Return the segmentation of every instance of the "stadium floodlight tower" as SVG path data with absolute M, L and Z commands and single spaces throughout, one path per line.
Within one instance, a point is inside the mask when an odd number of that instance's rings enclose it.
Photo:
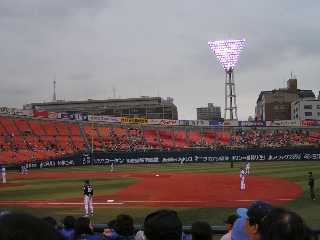
M 245 41 L 245 39 L 235 39 L 233 40 L 228 40 L 208 42 L 209 46 L 213 50 L 226 72 L 225 89 L 225 103 L 224 120 L 238 120 L 237 114 L 236 95 L 235 90 L 234 75 L 233 71 L 236 63 Z M 229 118 L 227 118 L 227 113 L 229 113 Z

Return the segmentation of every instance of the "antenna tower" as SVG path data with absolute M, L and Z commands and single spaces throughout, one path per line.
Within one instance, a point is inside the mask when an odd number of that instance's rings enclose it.
M 112 86 L 111 91 L 113 91 L 114 95 L 114 100 L 115 98 L 115 92 L 119 90 L 117 89 L 113 87 Z
M 56 100 L 56 94 L 55 87 L 56 83 L 55 78 L 54 76 L 54 82 L 53 80 L 54 85 L 54 89 L 53 98 L 53 102 L 57 101 Z

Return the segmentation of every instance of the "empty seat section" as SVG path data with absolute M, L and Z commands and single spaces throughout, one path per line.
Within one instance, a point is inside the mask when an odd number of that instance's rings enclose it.
M 190 147 L 192 147 L 201 146 L 202 140 L 202 133 L 200 132 L 189 131 L 188 134 L 188 138 Z
M 81 136 L 81 133 L 77 124 L 68 124 L 68 126 L 73 137 L 74 136 Z
M 54 125 L 59 133 L 60 136 L 70 136 L 70 133 L 68 128 L 66 124 L 60 123 L 55 122 Z
M 94 137 L 98 137 L 98 134 L 96 128 L 92 128 L 92 126 L 82 126 L 82 127 L 84 131 L 84 132 L 88 138 L 89 141 L 91 141 L 92 136 Z
M 158 133 L 159 133 L 160 143 L 163 149 L 164 148 L 173 148 L 172 136 L 171 131 L 167 130 L 159 130 Z
M 27 122 L 23 119 L 14 119 L 13 121 L 14 123 L 17 127 L 22 135 L 28 136 L 32 135 L 31 129 L 30 128 L 27 124 Z
M 1 124 L 0 125 L 0 136 L 6 136 L 7 134 L 6 130 L 5 130 Z
M 54 126 L 53 123 L 49 122 L 42 122 L 42 125 L 44 129 L 48 136 L 55 136 L 59 135 Z
M 148 144 L 148 147 L 159 148 L 158 141 L 157 133 L 156 130 L 143 130 L 143 133 L 146 139 L 146 143 Z
M 59 150 L 59 148 L 56 143 L 54 138 L 49 136 L 45 137 L 45 136 L 41 138 L 43 144 L 45 148 L 45 150 L 49 151 L 58 150 Z
M 216 133 L 214 132 L 203 132 L 203 140 L 204 144 L 209 145 L 216 144 Z M 230 140 L 229 141 L 230 143 Z
M 230 139 L 231 133 L 229 132 L 218 132 L 218 145 L 229 146 L 231 145 Z M 214 137 L 216 134 L 217 133 L 214 133 Z
M 15 136 L 20 135 L 20 133 L 18 129 L 14 124 L 12 120 L 8 118 L 0 118 L 0 122 L 1 122 L 3 126 L 9 134 Z
M 80 150 L 85 149 L 86 147 L 84 139 L 82 137 L 76 136 L 77 137 L 73 137 L 72 140 L 76 148 Z
M 100 137 L 105 138 L 110 138 L 111 136 L 111 132 L 109 127 L 101 126 L 97 128 L 98 132 L 100 136 Z
M 36 121 L 28 121 L 28 123 L 31 129 L 36 136 L 45 136 L 46 134 L 46 133 L 43 128 L 40 122 Z
M 174 131 L 174 137 L 175 147 L 178 148 L 186 148 L 187 146 L 187 144 L 186 131 Z

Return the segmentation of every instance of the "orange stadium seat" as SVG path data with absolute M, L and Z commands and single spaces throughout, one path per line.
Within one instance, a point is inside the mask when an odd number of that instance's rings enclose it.
M 55 122 L 54 125 L 59 133 L 60 136 L 70 136 L 70 133 L 68 128 L 66 124 L 60 123 Z
M 42 125 L 44 129 L 48 136 L 57 136 L 59 135 L 55 128 L 56 127 L 52 124 L 54 123 L 48 122 L 42 122 Z
M 156 130 L 152 129 L 153 130 L 147 129 L 149 130 L 143 130 L 143 133 L 146 139 L 146 144 L 147 142 L 148 146 L 155 148 L 159 148 L 158 141 L 157 133 Z
M 172 134 L 170 130 L 160 130 L 158 131 L 160 140 L 160 144 L 162 148 L 173 148 Z
M 175 146 L 177 148 L 186 148 L 188 146 L 187 141 L 187 135 L 186 131 L 175 131 L 173 132 L 174 136 L 174 140 Z
M 218 143 L 219 145 L 230 146 L 230 139 L 231 133 L 229 132 L 218 132 Z M 214 134 L 214 139 L 215 137 L 215 132 Z
M 12 120 L 13 119 L 5 118 L 0 118 L 0 122 L 1 122 L 3 126 L 9 134 L 12 134 L 16 136 L 21 134 L 20 133 L 18 129 L 14 124 Z
M 36 136 L 43 136 L 47 135 L 42 126 L 40 122 L 36 121 L 28 121 L 28 123 L 31 129 Z
M 72 123 L 68 124 L 68 126 L 73 137 L 74 136 L 81 136 L 81 133 L 77 124 L 70 124 Z

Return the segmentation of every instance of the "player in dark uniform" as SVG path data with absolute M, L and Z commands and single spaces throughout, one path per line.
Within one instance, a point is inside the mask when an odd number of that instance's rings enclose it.
M 89 180 L 85 180 L 84 193 L 84 199 L 85 209 L 85 213 L 84 217 L 89 217 L 88 211 L 90 208 L 91 214 L 92 217 L 93 215 L 93 207 L 92 203 L 93 189 L 91 185 L 89 184 Z
M 315 200 L 314 187 L 314 178 L 311 171 L 310 173 L 309 171 L 308 176 L 309 174 L 309 179 L 308 183 L 311 195 L 311 200 Z

